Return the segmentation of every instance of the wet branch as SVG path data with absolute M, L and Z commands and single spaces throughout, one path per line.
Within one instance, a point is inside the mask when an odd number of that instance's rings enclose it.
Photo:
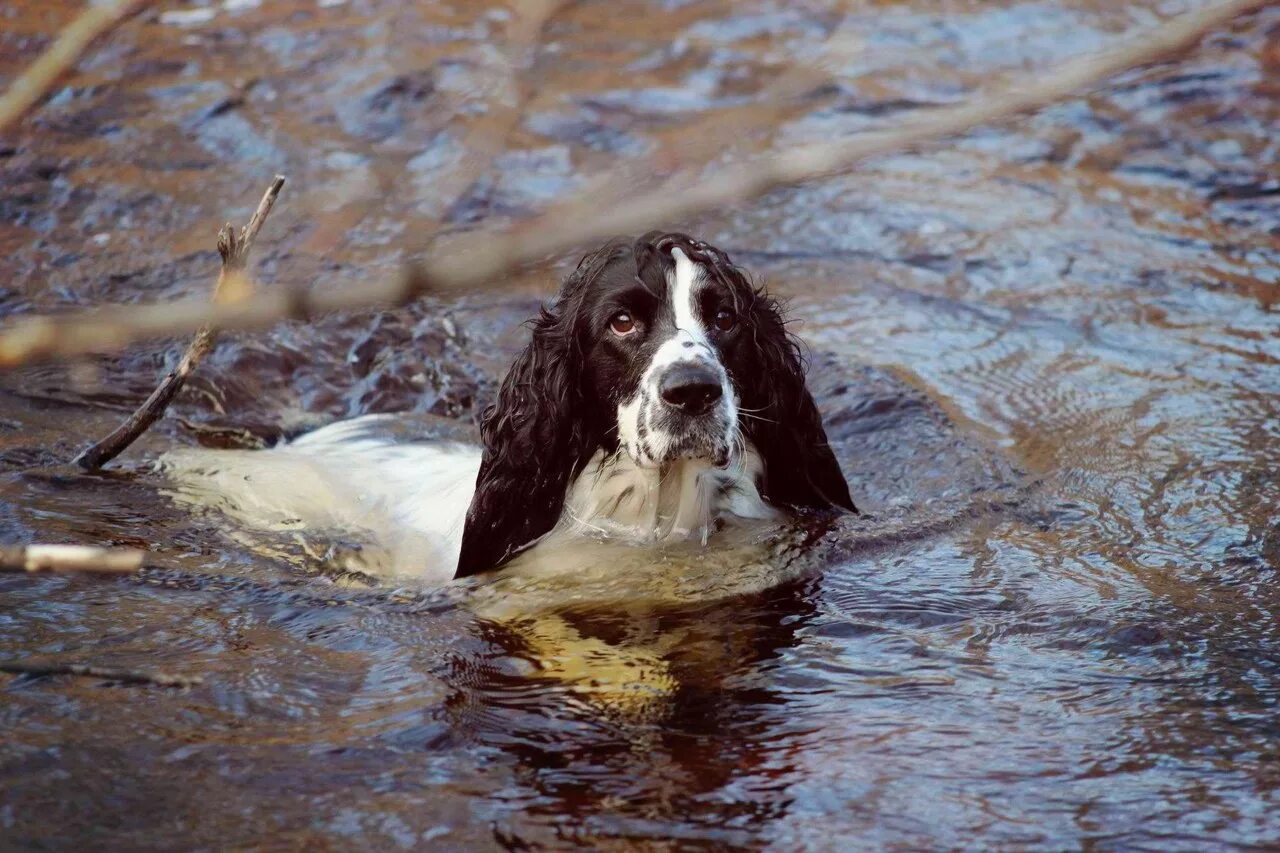
M 151 671 L 121 669 L 79 664 L 29 664 L 13 662 L 0 662 L 0 672 L 31 677 L 60 676 L 71 676 L 99 678 L 114 682 L 184 688 L 203 684 L 203 679 L 198 676 L 189 676 Z
M 189 300 L 161 305 L 118 307 L 61 318 L 30 317 L 0 332 L 0 367 L 118 349 L 140 340 L 209 328 L 263 328 L 285 319 L 305 320 L 320 313 L 405 303 L 429 292 L 459 292 L 494 286 L 514 270 L 598 240 L 685 219 L 704 212 L 739 205 L 775 189 L 845 172 L 867 158 L 918 150 L 927 144 L 1041 109 L 1061 99 L 1093 89 L 1115 74 L 1157 60 L 1191 45 L 1210 30 L 1246 12 L 1266 4 L 1265 0 L 1225 0 L 1178 16 L 1153 29 L 1124 39 L 1110 49 L 1063 63 L 1035 77 L 1017 80 L 954 106 L 932 109 L 896 129 L 860 135 L 852 139 L 803 145 L 727 168 L 706 178 L 692 181 L 677 194 L 664 187 L 631 195 L 618 204 L 602 203 L 598 193 L 590 192 L 551 209 L 523 227 L 459 238 L 449 255 L 410 264 L 397 278 L 364 284 L 362 288 L 313 292 L 304 286 L 274 288 L 228 305 Z
M 85 469 L 94 470 L 106 464 L 126 449 L 152 424 L 161 417 L 197 366 L 212 349 L 216 339 L 216 331 L 206 324 L 198 329 L 176 367 L 167 374 L 143 404 L 111 433 L 81 453 L 74 461 Z M 220 230 L 217 243 L 222 263 L 212 298 L 214 303 L 232 301 L 243 292 L 243 286 L 247 281 L 242 275 L 257 236 L 285 182 L 284 176 L 276 176 L 266 191 L 248 224 L 238 234 L 229 222 Z
M 41 56 L 10 84 L 6 92 L 0 96 L 0 133 L 26 114 L 34 104 L 38 102 L 77 61 L 90 44 L 140 8 L 147 0 L 111 0 L 101 3 L 90 3 L 84 11 L 67 26 Z
M 25 546 L 0 546 L 0 573 L 34 573 L 45 572 L 58 573 L 79 572 L 113 574 L 127 574 L 136 572 L 141 569 L 146 552 L 137 549 L 117 548 L 106 548 L 76 545 L 29 545 Z

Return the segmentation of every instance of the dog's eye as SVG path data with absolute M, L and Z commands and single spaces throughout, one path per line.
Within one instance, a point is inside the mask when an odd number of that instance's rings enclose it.
M 714 327 L 718 330 L 724 332 L 732 330 L 736 324 L 736 317 L 733 312 L 727 309 L 720 309 L 716 314 L 714 318 Z
M 613 316 L 609 323 L 611 330 L 620 337 L 626 336 L 632 333 L 635 329 L 635 323 L 631 315 L 625 311 L 620 311 Z

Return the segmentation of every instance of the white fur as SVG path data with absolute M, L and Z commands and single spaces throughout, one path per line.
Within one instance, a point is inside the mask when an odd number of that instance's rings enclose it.
M 618 406 L 616 415 L 621 448 L 636 464 L 641 464 L 649 460 L 639 435 L 639 427 L 641 416 L 641 408 L 645 404 L 644 385 L 642 381 L 640 391 Z
M 739 519 L 776 519 L 778 515 L 759 495 L 755 481 L 764 468 L 758 454 L 749 446 L 727 467 L 718 467 L 703 459 L 678 459 L 660 467 L 642 466 L 625 454 L 606 455 L 600 450 L 568 490 L 561 521 L 548 537 L 595 535 L 637 544 L 652 544 L 693 539 L 706 543 L 720 521 Z
M 452 442 L 426 443 L 396 442 L 378 431 L 388 416 L 373 415 L 332 424 L 284 445 L 265 451 L 184 449 L 161 457 L 160 468 L 168 475 L 175 500 L 186 505 L 213 508 L 253 530 L 294 534 L 314 546 L 317 535 L 324 541 L 360 545 L 359 568 L 378 574 L 421 576 L 428 581 L 443 582 L 452 578 L 458 561 L 462 531 L 480 463 L 479 448 Z
M 682 249 L 675 247 L 671 251 L 675 264 L 672 299 L 677 329 L 688 331 L 705 345 L 708 341 L 705 328 L 697 318 L 696 303 L 696 285 L 702 280 L 702 270 L 689 259 Z
M 185 449 L 162 456 L 161 468 L 169 477 L 174 498 L 185 505 L 217 509 L 248 529 L 295 534 L 312 545 L 326 541 L 359 544 L 357 567 L 381 575 L 414 576 L 435 584 L 453 578 L 480 460 L 480 448 L 452 442 L 398 442 L 383 429 L 389 416 L 372 415 L 333 424 L 279 447 L 262 451 Z M 659 466 L 637 464 L 629 455 L 598 453 L 569 489 L 561 519 L 533 550 L 541 552 L 571 544 L 585 536 L 645 545 L 691 540 L 705 543 L 722 522 L 777 519 L 779 514 L 762 500 L 755 485 L 762 463 L 748 444 L 722 469 L 705 460 L 681 459 Z

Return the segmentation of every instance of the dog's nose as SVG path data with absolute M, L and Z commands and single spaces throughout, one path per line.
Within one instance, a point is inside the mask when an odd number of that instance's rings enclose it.
M 667 371 L 660 381 L 659 391 L 663 401 L 687 415 L 696 415 L 704 413 L 714 405 L 723 395 L 719 376 L 705 366 L 693 364 L 677 365 Z

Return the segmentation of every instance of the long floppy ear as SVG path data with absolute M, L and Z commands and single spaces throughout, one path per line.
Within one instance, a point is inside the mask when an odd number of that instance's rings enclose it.
M 602 438 L 605 425 L 592 421 L 584 396 L 582 370 L 584 360 L 577 325 L 587 291 L 609 265 L 627 251 L 627 242 L 617 239 L 585 257 L 563 285 L 555 305 L 531 321 L 532 338 L 508 371 L 495 402 L 484 413 L 481 424 L 483 456 L 462 537 L 461 551 L 455 577 L 464 577 L 494 569 L 534 544 L 554 527 L 560 517 L 568 486 L 587 464 Z
M 553 527 L 559 518 L 570 479 L 583 466 L 586 440 L 579 376 L 580 354 L 575 351 L 572 314 L 559 302 L 553 310 L 544 309 L 532 323 L 532 339 L 510 368 L 502 384 L 496 402 L 485 411 L 480 424 L 484 450 L 473 499 L 467 514 L 456 577 L 463 577 L 493 569 L 531 545 Z
M 746 284 L 750 297 L 750 333 L 754 336 L 753 347 L 756 373 L 743 384 L 755 390 L 743 394 L 743 408 L 756 410 L 744 419 L 744 431 L 762 457 L 764 466 L 763 496 L 772 503 L 802 508 L 828 509 L 838 508 L 857 513 L 845 478 L 829 445 L 821 416 L 805 382 L 805 368 L 798 340 L 788 332 L 777 302 L 762 291 L 754 291 Z

